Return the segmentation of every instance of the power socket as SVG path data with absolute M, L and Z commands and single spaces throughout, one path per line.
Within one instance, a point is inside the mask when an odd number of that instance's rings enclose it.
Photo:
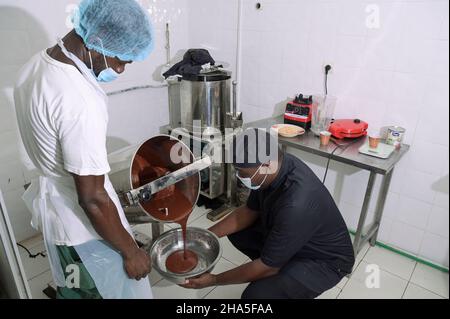
M 329 63 L 327 62 L 323 64 L 323 69 L 322 67 L 323 72 L 326 72 L 326 69 L 329 67 L 330 68 L 328 72 L 328 74 L 333 74 L 334 70 L 334 67 L 332 63 Z

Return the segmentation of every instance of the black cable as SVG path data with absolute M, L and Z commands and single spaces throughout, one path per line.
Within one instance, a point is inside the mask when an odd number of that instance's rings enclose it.
M 328 78 L 329 72 L 330 72 L 332 68 L 331 65 L 326 65 L 325 68 L 325 94 L 327 97 L 328 93 Z
M 40 256 L 45 258 L 46 256 L 44 252 L 40 252 L 36 254 L 32 254 L 29 249 L 28 249 L 24 246 L 20 244 L 17 243 L 17 245 L 23 249 L 27 252 L 29 256 L 27 257 L 34 259 Z
M 345 152 L 348 148 L 348 147 L 357 142 L 361 139 L 358 138 L 354 140 L 345 144 L 338 144 L 335 142 L 337 144 L 336 148 L 332 151 L 328 157 L 328 159 L 325 173 L 323 179 L 322 183 L 325 184 L 325 183 L 329 169 L 329 166 L 333 156 L 338 149 L 342 149 L 342 152 Z
M 329 167 L 332 157 L 335 153 L 340 147 L 338 144 L 333 151 L 332 151 L 328 157 L 326 168 L 325 175 L 324 173 L 323 182 L 321 183 L 325 184 L 325 183 L 329 169 Z

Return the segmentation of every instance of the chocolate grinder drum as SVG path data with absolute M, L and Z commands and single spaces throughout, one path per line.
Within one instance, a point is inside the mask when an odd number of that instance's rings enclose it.
M 186 279 L 211 271 L 217 263 L 221 256 L 221 250 L 219 240 L 216 235 L 204 229 L 192 228 L 187 228 L 187 220 L 198 199 L 200 191 L 200 171 L 211 165 L 211 160 L 208 156 L 197 161 L 187 146 L 179 140 L 167 135 L 159 135 L 148 140 L 137 147 L 130 147 L 110 155 L 109 159 L 112 170 L 109 177 L 117 193 L 129 220 L 131 214 L 140 214 L 143 222 L 178 222 L 182 227 L 153 237 L 153 244 L 149 251 L 153 266 L 164 278 L 176 284 L 183 284 Z
M 195 162 L 194 156 L 187 146 L 177 139 L 166 135 L 159 135 L 148 140 L 137 147 L 130 147 L 111 154 L 109 158 L 111 169 L 109 177 L 119 197 L 128 219 L 132 215 L 140 217 L 143 222 L 172 222 L 184 217 L 191 212 L 198 199 L 200 188 L 200 170 L 209 166 L 208 159 Z M 172 176 L 173 172 L 178 172 L 176 176 Z M 188 169 L 189 171 L 180 171 L 180 169 Z M 166 187 L 163 185 L 171 185 Z

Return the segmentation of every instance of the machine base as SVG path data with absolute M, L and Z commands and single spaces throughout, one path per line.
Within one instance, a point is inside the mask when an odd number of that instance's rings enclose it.
M 212 211 L 207 214 L 207 217 L 210 221 L 215 222 L 221 219 L 236 209 L 237 208 L 228 204 L 225 204 L 223 205 L 217 209 Z

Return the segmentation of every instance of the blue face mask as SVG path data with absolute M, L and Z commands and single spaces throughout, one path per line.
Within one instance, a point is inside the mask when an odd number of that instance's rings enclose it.
M 105 83 L 114 81 L 115 80 L 119 77 L 119 75 L 115 70 L 111 68 L 104 69 L 106 70 L 101 71 L 97 78 L 97 81 Z
M 101 71 L 97 77 L 93 69 L 93 65 L 91 53 L 89 50 L 89 54 L 91 65 L 91 71 L 94 75 L 96 78 L 98 82 L 104 83 L 111 82 L 115 80 L 119 77 L 119 75 L 115 70 L 108 66 L 108 65 L 105 54 L 104 57 L 105 64 L 107 68 Z
M 236 173 L 236 177 L 242 182 L 242 184 L 251 190 L 259 190 L 267 179 L 267 174 L 266 174 L 264 179 L 260 184 L 260 185 L 255 186 L 252 184 L 252 180 L 256 175 L 259 171 L 261 169 L 262 165 L 258 168 L 258 169 L 253 175 L 252 177 L 244 178 L 239 175 L 239 173 Z

